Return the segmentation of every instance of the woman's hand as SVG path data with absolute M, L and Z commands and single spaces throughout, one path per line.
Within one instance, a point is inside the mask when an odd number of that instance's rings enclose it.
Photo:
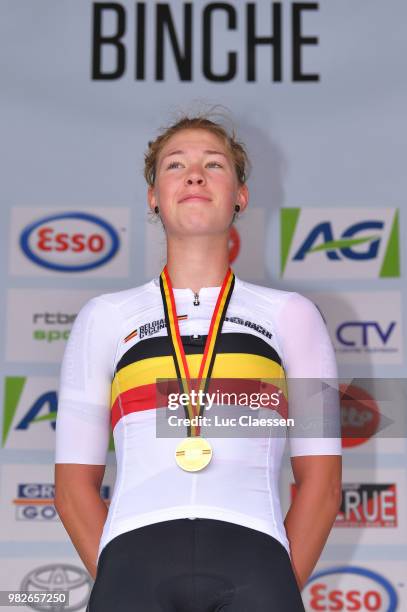
M 291 460 L 297 491 L 285 519 L 285 525 L 288 539 L 290 544 L 292 564 L 297 583 L 301 590 L 311 574 L 321 554 L 341 504 L 341 471 L 342 459 L 340 455 L 309 455 L 307 456 L 293 456 Z
M 99 544 L 107 514 L 107 506 L 100 496 L 100 489 L 105 469 L 105 465 L 63 464 L 55 464 L 55 507 L 60 517 L 62 522 L 83 562 L 93 579 L 96 577 L 96 563 Z

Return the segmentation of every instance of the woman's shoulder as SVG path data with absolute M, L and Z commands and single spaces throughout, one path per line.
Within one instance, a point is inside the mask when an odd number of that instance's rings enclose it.
M 255 299 L 257 303 L 261 301 L 272 305 L 280 311 L 284 311 L 290 314 L 305 314 L 318 310 L 316 306 L 312 300 L 299 292 L 292 290 L 279 289 L 269 286 L 252 283 L 245 280 L 239 279 L 239 284 L 242 290 L 246 293 L 249 298 Z
M 241 289 L 248 294 L 267 300 L 282 302 L 292 299 L 295 295 L 305 299 L 308 299 L 295 291 L 275 288 L 267 285 L 256 284 L 239 278 L 238 283 Z
M 140 285 L 112 292 L 106 292 L 93 297 L 86 302 L 82 308 L 82 310 L 91 311 L 98 313 L 104 313 L 108 316 L 115 311 L 119 311 L 128 304 L 134 304 L 135 299 L 140 305 L 144 300 L 147 307 L 150 302 L 153 290 L 153 281 L 151 280 Z
M 132 287 L 113 292 L 102 293 L 99 297 L 100 301 L 104 301 L 109 303 L 113 305 L 119 305 L 135 298 L 142 298 L 144 294 L 148 300 L 148 296 L 150 296 L 153 289 L 153 279 L 142 284 Z

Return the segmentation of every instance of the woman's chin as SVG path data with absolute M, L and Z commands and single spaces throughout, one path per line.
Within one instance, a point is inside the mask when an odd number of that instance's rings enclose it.
M 183 233 L 194 235 L 215 234 L 223 231 L 226 229 L 225 220 L 217 218 L 202 211 L 195 211 L 197 212 L 190 211 L 190 214 L 183 215 L 179 222 L 177 229 L 177 233 Z
M 188 221 L 184 219 L 182 223 L 177 228 L 173 228 L 173 234 L 180 236 L 201 236 L 208 235 L 221 234 L 228 231 L 228 226 L 222 227 L 218 220 L 193 220 L 192 219 Z

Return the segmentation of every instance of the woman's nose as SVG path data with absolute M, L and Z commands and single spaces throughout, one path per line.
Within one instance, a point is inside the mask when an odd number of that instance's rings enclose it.
M 204 183 L 204 180 L 202 176 L 195 175 L 191 175 L 187 177 L 186 182 L 186 183 L 190 185 L 195 183 L 200 185 Z
M 205 181 L 204 175 L 200 168 L 196 166 L 193 168 L 191 167 L 189 171 L 186 175 L 186 184 L 190 185 L 193 184 L 197 184 L 202 185 Z

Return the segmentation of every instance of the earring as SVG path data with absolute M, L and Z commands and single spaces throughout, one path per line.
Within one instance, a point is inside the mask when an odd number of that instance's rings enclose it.
M 240 212 L 240 205 L 238 204 L 236 204 L 234 208 L 235 212 L 238 212 L 236 213 Z
M 159 207 L 156 205 L 154 208 L 155 215 L 156 214 L 160 213 L 159 212 Z

